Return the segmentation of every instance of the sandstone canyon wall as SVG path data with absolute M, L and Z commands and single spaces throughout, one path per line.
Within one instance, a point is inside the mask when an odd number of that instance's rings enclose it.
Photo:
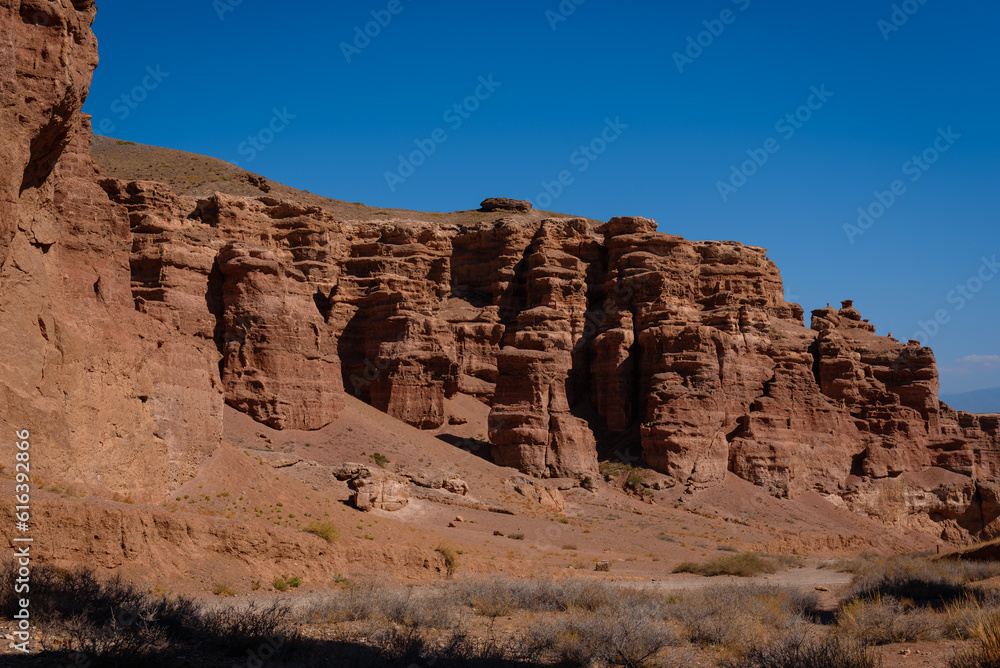
M 320 207 L 270 195 L 186 197 L 157 182 L 104 178 L 90 160 L 88 119 L 79 113 L 96 63 L 92 2 L 59 3 L 0 0 L 7 40 L 0 44 L 4 74 L 0 184 L 0 424 L 7 433 L 29 427 L 38 438 L 42 476 L 97 485 L 154 502 L 188 478 L 220 442 L 223 402 L 277 429 L 316 429 L 336 420 L 345 391 L 410 424 L 433 429 L 447 422 L 446 399 L 462 392 L 490 405 L 489 432 L 495 462 L 540 476 L 594 476 L 599 455 L 630 451 L 677 483 L 704 487 L 734 474 L 785 497 L 812 490 L 893 523 L 916 512 L 955 535 L 1000 535 L 1000 417 L 957 413 L 939 402 L 937 369 L 931 349 L 878 336 L 850 303 L 814 311 L 806 328 L 801 307 L 784 301 L 779 271 L 763 249 L 732 242 L 695 242 L 657 231 L 654 221 L 624 216 L 603 224 L 523 210 L 485 214 L 472 222 L 439 222 L 430 213 L 376 220 L 344 218 Z M 930 480 L 929 469 L 953 476 Z
M 128 492 L 140 500 L 154 500 L 193 474 L 199 464 L 217 445 L 221 435 L 222 391 L 213 369 L 218 352 L 211 337 L 186 336 L 136 312 L 131 294 L 130 254 L 132 235 L 126 214 L 99 186 L 88 149 L 90 133 L 86 117 L 80 114 L 97 60 L 97 45 L 90 26 L 96 12 L 93 1 L 59 2 L 0 0 L 0 65 L 3 69 L 0 111 L 0 317 L 0 427 L 9 442 L 16 430 L 31 430 L 36 480 L 71 480 Z

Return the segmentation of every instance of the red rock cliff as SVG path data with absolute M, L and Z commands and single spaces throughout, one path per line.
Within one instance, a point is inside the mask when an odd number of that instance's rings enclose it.
M 183 334 L 136 312 L 130 294 L 132 233 L 123 208 L 112 203 L 98 184 L 88 149 L 90 133 L 86 117 L 80 114 L 97 60 L 97 45 L 90 28 L 96 10 L 91 0 L 68 3 L 0 0 L 0 23 L 6 38 L 0 41 L 0 65 L 3 71 L 0 111 L 0 426 L 9 439 L 15 430 L 30 429 L 34 448 L 31 462 L 38 479 L 54 479 L 99 485 L 144 500 L 155 500 L 193 474 L 200 462 L 217 446 L 221 432 L 221 389 L 214 366 L 217 354 L 214 342 Z
M 950 471 L 952 496 L 910 494 L 898 513 L 945 517 L 951 532 L 1000 533 L 990 480 L 1000 475 L 999 417 L 957 413 L 938 401 L 937 369 L 931 349 L 878 336 L 851 304 L 814 311 L 807 329 L 800 306 L 784 302 L 780 272 L 762 249 L 733 242 L 696 242 L 658 232 L 654 220 L 618 217 L 604 224 L 524 210 L 436 220 L 434 214 L 347 216 L 288 197 L 215 195 L 199 198 L 179 196 L 163 183 L 102 178 L 89 157 L 87 119 L 79 113 L 96 60 L 92 3 L 0 2 L 1 21 L 11 38 L 0 43 L 4 68 L 0 186 L 0 389 L 3 405 L 0 427 L 34 431 L 43 476 L 97 485 L 155 501 L 189 477 L 219 443 L 223 401 L 274 428 L 316 429 L 336 420 L 345 391 L 414 426 L 433 429 L 447 421 L 446 398 L 462 392 L 490 405 L 489 434 L 496 463 L 541 476 L 592 476 L 600 455 L 629 450 L 679 484 L 709 486 L 731 472 L 784 497 L 814 489 L 865 512 L 877 513 L 875 499 L 889 481 L 912 492 L 929 469 Z

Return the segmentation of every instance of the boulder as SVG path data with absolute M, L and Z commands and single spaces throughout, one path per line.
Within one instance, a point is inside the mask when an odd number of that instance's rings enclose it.
M 481 203 L 481 210 L 487 212 L 495 212 L 500 211 L 524 213 L 528 212 L 533 208 L 531 202 L 506 198 L 488 198 Z

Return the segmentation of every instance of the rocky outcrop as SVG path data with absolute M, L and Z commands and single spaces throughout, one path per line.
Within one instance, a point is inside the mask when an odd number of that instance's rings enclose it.
M 546 486 L 533 481 L 523 479 L 519 481 L 515 481 L 513 485 L 516 492 L 538 504 L 543 508 L 556 512 L 563 512 L 566 507 L 565 499 L 560 490 L 556 488 Z
M 487 199 L 479 212 L 398 215 L 316 203 L 277 184 L 255 183 L 254 196 L 181 197 L 161 183 L 101 178 L 88 155 L 88 119 L 79 113 L 96 60 L 92 3 L 0 2 L 0 15 L 11 36 L 0 47 L 7 73 L 0 109 L 0 397 L 4 430 L 30 429 L 51 455 L 38 460 L 42 477 L 105 488 L 153 502 L 190 477 L 219 443 L 224 402 L 274 428 L 317 429 L 337 419 L 345 392 L 421 429 L 448 424 L 448 399 L 462 392 L 490 406 L 488 426 L 494 462 L 540 477 L 575 477 L 591 488 L 596 478 L 598 454 L 630 453 L 664 475 L 664 484 L 711 486 L 732 472 L 782 497 L 816 491 L 899 525 L 916 513 L 963 535 L 996 532 L 991 481 L 1000 475 L 1000 417 L 958 413 L 939 402 L 937 370 L 931 349 L 879 336 L 851 303 L 816 310 L 807 329 L 801 307 L 784 301 L 781 276 L 764 249 L 732 242 L 694 241 L 659 232 L 653 220 L 624 216 L 604 223 L 541 213 L 516 200 Z M 358 477 L 359 505 L 391 507 L 402 502 L 401 481 L 380 474 Z M 923 474 L 931 469 L 957 476 L 928 489 Z M 899 484 L 903 501 L 882 508 L 870 499 L 893 494 Z
M 346 480 L 352 492 L 350 499 L 353 505 L 359 510 L 368 511 L 375 509 L 390 511 L 400 510 L 409 503 L 409 481 L 404 477 L 382 469 L 354 463 L 347 463 L 332 472 L 338 480 Z
M 214 367 L 218 356 L 214 346 L 135 312 L 129 290 L 131 234 L 126 210 L 110 202 L 96 180 L 96 170 L 88 154 L 89 120 L 80 112 L 97 59 L 96 41 L 90 29 L 96 11 L 92 1 L 65 3 L 1 0 L 0 21 L 7 37 L 0 46 L 0 63 L 4 70 L 0 109 L 0 357 L 0 427 L 7 433 L 27 429 L 33 436 L 32 472 L 41 478 L 102 487 L 142 500 L 156 500 L 191 476 L 219 442 L 221 434 L 221 390 Z
M 507 198 L 487 198 L 480 205 L 482 211 L 489 212 L 514 212 L 525 213 L 531 210 L 533 206 L 530 202 L 526 201 Z

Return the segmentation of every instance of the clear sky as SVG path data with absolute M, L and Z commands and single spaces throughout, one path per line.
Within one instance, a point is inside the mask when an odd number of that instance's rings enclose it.
M 528 199 L 542 208 L 606 220 L 615 215 L 641 215 L 658 220 L 660 230 L 696 239 L 730 239 L 765 247 L 781 269 L 789 299 L 810 310 L 849 298 L 879 329 L 904 341 L 916 335 L 936 350 L 945 393 L 1000 386 L 1000 230 L 1000 51 L 997 47 L 1000 6 L 979 0 L 833 1 L 698 0 L 691 2 L 350 0 L 283 3 L 254 0 L 177 0 L 168 4 L 100 0 L 96 28 L 102 58 L 86 108 L 101 134 L 215 156 L 284 183 L 336 198 L 378 206 L 444 211 L 473 209 L 488 195 Z

